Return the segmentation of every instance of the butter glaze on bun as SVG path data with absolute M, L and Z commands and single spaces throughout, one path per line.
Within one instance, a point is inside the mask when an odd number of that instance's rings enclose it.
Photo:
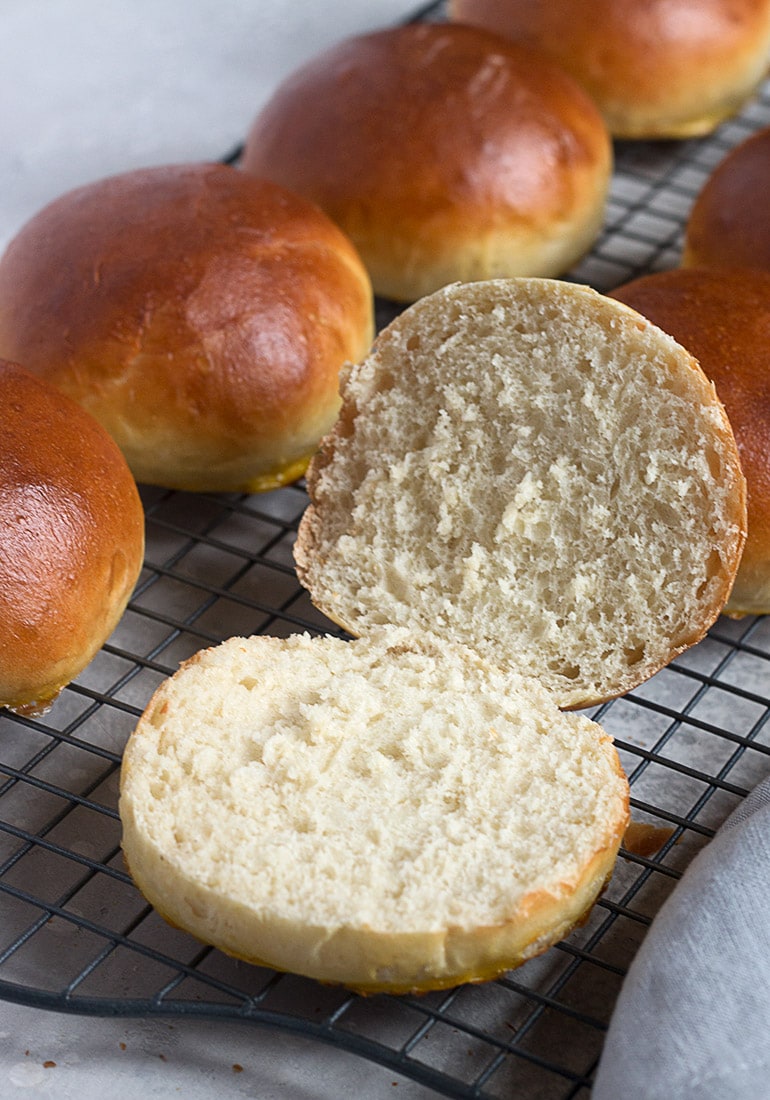
M 0 706 L 30 713 L 44 710 L 64 687 L 83 670 L 115 628 L 124 611 L 142 566 L 144 543 L 144 516 L 136 485 L 117 446 L 95 420 L 70 399 L 17 365 L 0 359 L 0 403 L 3 421 L 0 433 Z
M 270 489 L 299 477 L 338 408 L 337 375 L 343 361 L 363 354 L 372 338 L 372 297 L 369 279 L 351 243 L 318 208 L 274 185 L 221 165 L 195 164 L 138 170 L 92 183 L 60 197 L 35 216 L 12 241 L 0 263 L 0 353 L 27 366 L 86 408 L 118 442 L 137 480 L 179 489 L 221 491 Z
M 613 135 L 619 138 L 681 138 L 706 134 L 739 109 L 767 73 L 770 44 L 770 0 L 527 0 L 450 0 L 449 11 L 451 19 L 475 25 L 545 51 L 577 79 L 598 104 Z
M 747 138 L 727 155 L 712 172 L 694 203 L 687 223 L 682 262 L 683 266 L 730 267 L 756 268 L 770 271 L 770 133 L 769 126 Z
M 611 143 L 598 109 L 574 81 L 545 57 L 477 29 L 441 24 L 414 24 L 346 39 L 303 66 L 281 84 L 251 126 L 242 161 L 245 171 L 271 179 L 314 201 L 352 237 L 371 275 L 376 294 L 397 300 L 412 301 L 450 282 L 516 275 L 560 275 L 590 248 L 602 223 L 611 167 Z
M 712 270 L 691 268 L 668 271 L 639 278 L 615 290 L 612 296 L 635 309 L 672 336 L 698 359 L 704 372 L 713 382 L 731 423 L 747 485 L 748 534 L 736 579 L 725 610 L 728 615 L 763 614 L 770 612 L 770 272 Z

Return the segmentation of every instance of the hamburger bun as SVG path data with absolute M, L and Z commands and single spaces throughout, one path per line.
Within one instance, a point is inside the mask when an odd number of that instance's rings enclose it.
M 319 610 L 354 634 L 361 635 L 384 623 L 435 632 L 541 681 L 564 707 L 588 706 L 632 689 L 702 637 L 729 597 L 745 538 L 745 486 L 730 425 L 710 383 L 689 353 L 637 313 L 585 287 L 553 280 L 517 279 L 451 286 L 411 306 L 382 332 L 368 357 L 342 375 L 342 413 L 307 472 L 311 503 L 302 518 L 294 552 L 299 577 Z
M 682 261 L 683 266 L 755 268 L 770 271 L 770 205 L 768 201 L 768 182 L 770 178 L 770 126 L 755 133 L 732 150 L 715 168 L 696 199 L 687 222 Z
M 694 268 L 673 270 L 639 278 L 615 290 L 612 296 L 637 310 L 680 342 L 696 357 L 707 376 L 711 379 L 731 421 L 747 485 L 748 535 L 735 583 L 724 611 L 732 616 L 770 613 L 770 272 L 722 271 Z
M 235 638 L 195 656 L 159 688 L 131 736 L 124 754 L 119 805 L 126 862 L 139 889 L 169 922 L 239 958 L 367 992 L 420 992 L 493 977 L 543 951 L 583 919 L 610 876 L 628 818 L 628 785 L 609 736 L 585 716 L 561 714 L 543 689 L 489 665 L 466 648 L 388 628 L 352 643 L 331 637 Z
M 598 105 L 612 134 L 620 139 L 683 138 L 706 134 L 741 107 L 767 73 L 770 44 L 770 0 L 592 0 L 449 0 L 450 19 L 484 28 L 545 52 L 581 83 Z
M 609 135 L 595 106 L 573 80 L 542 56 L 474 28 L 435 24 L 411 24 L 346 39 L 305 64 L 282 83 L 254 121 L 247 138 L 241 166 L 249 173 L 269 178 L 317 203 L 353 240 L 368 269 L 377 295 L 401 301 L 412 301 L 448 283 L 516 275 L 558 275 L 570 268 L 591 246 L 603 221 L 612 157 Z
M 196 164 L 137 170 L 86 185 L 55 200 L 23 227 L 0 260 L 0 354 L 19 361 L 85 407 L 117 441 L 137 481 L 194 491 L 258 491 L 298 478 L 338 410 L 337 377 L 341 363 L 364 352 L 372 340 L 372 293 L 367 274 L 348 239 L 314 206 L 274 185 L 222 165 Z
M 25 713 L 41 713 L 86 666 L 112 632 L 122 616 L 142 566 L 144 545 L 144 516 L 136 485 L 117 446 L 100 425 L 74 402 L 14 363 L 0 360 L 0 403 L 4 412 L 0 440 L 0 705 Z

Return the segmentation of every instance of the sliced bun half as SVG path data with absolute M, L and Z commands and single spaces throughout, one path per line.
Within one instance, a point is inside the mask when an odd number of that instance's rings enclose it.
M 703 636 L 728 598 L 743 548 L 746 526 L 745 484 L 731 427 L 712 386 L 692 356 L 666 334 L 629 308 L 584 287 L 545 279 L 513 279 L 451 286 L 413 305 L 383 332 L 366 358 L 343 375 L 341 415 L 309 469 L 310 506 L 302 520 L 295 549 L 298 574 L 317 606 L 352 633 L 360 635 L 385 622 L 434 631 L 543 681 L 565 707 L 595 703 L 633 688 Z
M 236 638 L 196 656 L 160 687 L 129 741 L 123 763 L 120 805 L 125 856 L 137 885 L 163 916 L 203 940 L 241 958 L 366 991 L 421 991 L 493 977 L 545 949 L 585 916 L 610 874 L 628 817 L 628 787 L 610 738 L 585 716 L 561 713 L 541 686 L 491 666 L 466 648 L 388 628 L 352 643 L 329 637 Z

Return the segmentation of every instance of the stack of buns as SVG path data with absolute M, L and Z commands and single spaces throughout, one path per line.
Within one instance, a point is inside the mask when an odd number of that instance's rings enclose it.
M 343 361 L 360 356 L 371 344 L 374 305 L 368 276 L 350 241 L 318 208 L 276 186 L 220 164 L 193 164 L 137 170 L 85 185 L 52 202 L 19 231 L 0 261 L 0 354 L 23 363 L 86 408 L 118 442 L 137 481 L 194 491 L 265 490 L 298 478 L 338 410 L 337 373 Z
M 70 399 L 14 363 L 0 360 L 0 399 L 4 419 L 0 435 L 0 705 L 28 714 L 44 711 L 64 687 L 84 669 L 115 628 L 124 611 L 141 569 L 144 549 L 144 515 L 136 485 L 116 444 L 94 419 Z
M 592 0 L 450 0 L 449 11 L 451 19 L 486 29 L 542 51 L 572 75 L 594 99 L 614 137 L 626 139 L 684 138 L 708 134 L 743 105 L 767 74 L 770 51 L 770 0 Z
M 315 603 L 334 621 L 357 635 L 385 622 L 442 633 L 547 684 L 561 706 L 586 706 L 629 690 L 704 635 L 729 596 L 745 538 L 745 489 L 732 429 L 712 387 L 691 355 L 639 314 L 583 286 L 550 280 L 522 279 L 455 285 L 413 304 L 379 336 L 370 355 L 343 375 L 341 415 L 307 472 L 311 505 L 303 517 L 294 550 L 299 576 Z
M 475 28 L 438 24 L 412 24 L 350 38 L 314 57 L 281 84 L 253 122 L 241 161 L 245 171 L 273 180 L 318 204 L 353 240 L 371 276 L 376 294 L 409 302 L 452 282 L 522 275 L 550 276 L 564 273 L 592 246 L 602 224 L 612 164 L 611 141 L 598 109 L 573 79 L 545 56 Z

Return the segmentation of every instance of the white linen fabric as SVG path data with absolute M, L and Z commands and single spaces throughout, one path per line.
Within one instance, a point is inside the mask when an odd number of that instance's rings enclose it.
M 627 974 L 611 1020 L 591 1100 L 757 1100 L 770 1094 L 770 777 L 756 787 L 695 858 L 653 922 Z

